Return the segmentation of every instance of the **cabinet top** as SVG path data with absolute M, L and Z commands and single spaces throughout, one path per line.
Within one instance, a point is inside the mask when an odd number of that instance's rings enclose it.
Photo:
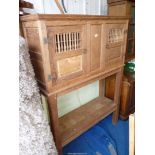
M 125 19 L 129 19 L 129 17 L 125 16 L 117 17 L 119 16 L 111 16 L 95 15 L 83 15 L 63 14 L 65 15 L 61 14 L 33 14 L 29 15 L 25 15 L 20 17 L 21 21 L 29 21 L 44 20 L 52 20 L 50 21 L 55 20 L 103 20 L 101 19 L 107 20 L 111 19 L 118 20 Z

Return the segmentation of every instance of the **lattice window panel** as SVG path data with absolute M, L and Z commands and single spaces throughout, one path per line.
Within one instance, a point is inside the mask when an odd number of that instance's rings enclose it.
M 56 51 L 56 53 L 59 53 L 69 51 L 77 50 L 81 48 L 81 33 L 79 32 L 69 32 L 67 33 L 60 33 L 55 35 Z
M 118 28 L 114 28 L 110 30 L 108 36 L 108 43 L 118 43 L 122 41 L 123 41 L 123 29 Z

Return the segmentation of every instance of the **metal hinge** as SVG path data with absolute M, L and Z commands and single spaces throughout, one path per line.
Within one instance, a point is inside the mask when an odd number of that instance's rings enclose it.
M 48 75 L 48 81 L 51 81 L 52 79 L 55 80 L 56 78 L 56 76 Z
M 48 38 L 44 38 L 43 40 L 44 44 L 48 44 Z
M 50 75 L 48 75 L 48 81 L 51 81 L 52 80 L 52 76 Z
M 52 39 L 48 38 L 45 37 L 43 40 L 44 44 L 47 44 L 52 43 Z

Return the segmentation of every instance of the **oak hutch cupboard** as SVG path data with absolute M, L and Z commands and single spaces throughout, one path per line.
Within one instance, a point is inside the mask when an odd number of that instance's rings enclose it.
M 113 113 L 113 122 L 116 123 L 118 118 L 120 87 L 124 62 L 126 46 L 128 23 L 128 18 L 124 17 L 93 16 L 87 15 L 46 15 L 36 14 L 34 15 L 28 15 L 21 17 L 25 37 L 29 45 L 31 61 L 34 67 L 35 74 L 41 91 L 47 98 L 50 112 L 51 127 L 59 154 L 61 154 L 62 147 L 70 142 L 85 131 L 91 127 L 96 123 L 111 113 Z M 72 111 L 59 118 L 58 119 L 57 101 L 57 97 L 64 94 L 93 82 L 99 79 L 99 97 Z M 105 97 L 104 86 L 104 78 L 114 74 L 116 75 L 116 80 L 114 100 L 109 99 Z

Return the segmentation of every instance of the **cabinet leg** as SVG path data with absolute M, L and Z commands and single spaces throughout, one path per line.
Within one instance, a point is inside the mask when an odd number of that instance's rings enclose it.
M 113 124 L 117 123 L 119 114 L 119 110 L 120 100 L 120 94 L 122 82 L 122 78 L 123 70 L 122 68 L 121 71 L 117 73 L 116 74 L 115 90 L 114 97 L 114 104 L 116 104 L 116 109 L 113 113 L 112 120 Z
M 103 80 L 99 80 L 99 96 L 101 97 L 105 96 L 105 79 L 101 79 Z
M 62 148 L 60 136 L 59 127 L 58 113 L 57 104 L 57 95 L 52 95 L 47 97 L 48 101 L 49 112 L 50 116 L 50 124 L 51 130 L 53 134 L 54 139 L 58 153 L 60 155 L 62 154 Z

